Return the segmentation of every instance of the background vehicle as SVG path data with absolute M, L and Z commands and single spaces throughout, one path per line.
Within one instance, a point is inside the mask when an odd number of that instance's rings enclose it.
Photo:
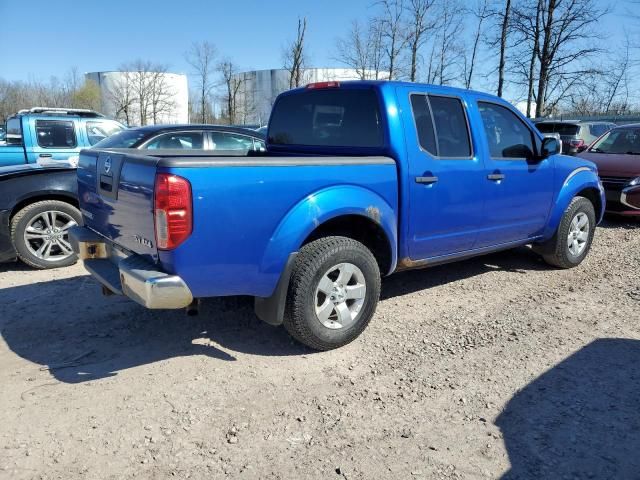
M 595 163 L 598 167 L 599 174 L 606 193 L 606 212 L 623 215 L 640 217 L 640 124 L 618 126 L 599 139 L 586 151 L 578 155 Z
M 563 145 L 562 151 L 568 154 L 573 155 L 584 150 L 594 141 L 609 130 L 617 126 L 613 123 L 607 122 L 558 121 L 545 120 L 535 122 L 535 125 L 542 134 L 557 133 L 560 135 Z
M 75 263 L 77 257 L 73 252 L 68 240 L 68 232 L 70 227 L 81 223 L 81 215 L 78 209 L 76 168 L 61 162 L 57 166 L 42 167 L 35 164 L 25 164 L 16 166 L 0 167 L 0 262 L 12 261 L 19 258 L 29 265 L 36 268 L 51 268 L 67 266 Z
M 4 127 L 0 126 L 0 145 L 5 143 L 5 139 L 6 135 Z
M 283 324 L 294 338 L 313 348 L 323 350 L 342 346 L 360 335 L 372 317 L 380 295 L 381 276 L 405 269 L 429 266 L 532 243 L 549 264 L 565 268 L 576 266 L 586 257 L 603 210 L 604 196 L 593 163 L 559 155 L 556 139 L 544 139 L 513 106 L 494 96 L 466 90 L 398 82 L 361 81 L 315 83 L 283 94 L 275 101 L 268 129 L 268 154 L 237 157 L 139 155 L 107 149 L 84 150 L 80 156 L 78 175 L 80 203 L 86 227 L 73 229 L 70 239 L 89 271 L 112 292 L 124 294 L 149 308 L 195 308 L 194 298 L 233 295 L 255 296 L 257 316 L 274 325 Z
M 96 144 L 94 148 L 133 148 L 145 150 L 211 150 L 233 152 L 243 155 L 250 151 L 265 151 L 265 136 L 251 129 L 211 125 L 191 125 L 159 125 L 139 127 L 122 131 Z
M 6 120 L 6 144 L 0 146 L 0 166 L 34 163 L 40 160 L 64 160 L 77 155 L 82 148 L 87 148 L 97 143 L 108 136 L 124 129 L 123 125 L 118 122 L 104 118 L 101 114 L 90 110 L 74 109 L 43 108 L 39 107 L 21 111 Z

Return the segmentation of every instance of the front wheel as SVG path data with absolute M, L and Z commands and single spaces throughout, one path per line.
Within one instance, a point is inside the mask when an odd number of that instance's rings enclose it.
M 349 238 L 333 236 L 319 239 L 304 246 L 300 251 L 296 260 L 288 291 L 284 322 L 285 329 L 298 341 L 316 350 L 330 350 L 352 342 L 366 328 L 374 313 L 379 299 L 381 282 L 379 268 L 374 255 L 362 244 Z
M 580 264 L 589 252 L 592 242 L 596 226 L 596 218 L 594 206 L 587 198 L 578 196 L 573 199 L 564 213 L 555 235 L 548 241 L 541 245 L 534 246 L 535 250 L 542 254 L 545 261 L 550 264 L 562 268 L 571 268 Z
M 20 210 L 12 219 L 11 228 L 11 237 L 18 257 L 25 263 L 35 268 L 44 269 L 69 266 L 77 262 L 77 255 L 73 252 L 68 236 L 70 228 L 81 223 L 81 215 L 78 209 L 68 203 L 56 200 L 44 200 L 28 205 Z

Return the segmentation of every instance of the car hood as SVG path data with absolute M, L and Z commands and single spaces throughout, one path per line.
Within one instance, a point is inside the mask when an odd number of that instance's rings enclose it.
M 578 157 L 591 161 L 597 165 L 600 176 L 630 176 L 628 177 L 640 176 L 640 155 L 612 154 L 606 154 L 586 151 L 578 154 Z

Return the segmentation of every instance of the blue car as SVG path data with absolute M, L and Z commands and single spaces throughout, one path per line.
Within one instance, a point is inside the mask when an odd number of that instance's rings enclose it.
M 492 95 L 447 87 L 397 82 L 360 81 L 316 83 L 281 94 L 274 104 L 267 132 L 267 153 L 245 156 L 181 155 L 174 150 L 132 154 L 108 149 L 82 151 L 78 169 L 79 200 L 85 226 L 71 229 L 70 241 L 89 272 L 109 291 L 125 295 L 148 308 L 196 308 L 198 298 L 233 295 L 255 296 L 255 311 L 260 318 L 273 325 L 283 324 L 293 337 L 312 348 L 327 351 L 355 340 L 373 317 L 380 294 L 382 276 L 530 244 L 554 267 L 569 268 L 579 265 L 587 255 L 604 210 L 604 192 L 593 162 L 560 154 L 557 138 L 544 138 L 512 105 Z
M 126 128 L 120 123 L 106 118 L 101 114 L 90 110 L 53 108 L 33 108 L 28 110 L 22 110 L 15 115 L 7 119 L 4 143 L 0 142 L 0 167 L 30 163 L 49 162 L 59 160 L 67 160 L 78 155 L 81 149 L 88 148 L 111 135 Z

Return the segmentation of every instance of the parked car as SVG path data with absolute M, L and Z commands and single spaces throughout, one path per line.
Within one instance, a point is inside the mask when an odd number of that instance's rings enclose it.
M 267 154 L 244 157 L 183 156 L 163 157 L 105 149 L 84 150 L 80 156 L 78 174 L 80 203 L 85 226 L 72 229 L 71 240 L 88 270 L 108 291 L 125 295 L 148 308 L 197 308 L 197 298 L 233 295 L 255 296 L 256 315 L 270 324 L 283 324 L 293 337 L 312 348 L 322 350 L 339 347 L 355 339 L 371 320 L 378 302 L 382 276 L 406 269 L 425 267 L 533 243 L 549 264 L 564 268 L 576 267 L 586 257 L 604 208 L 604 194 L 593 162 L 557 154 L 559 146 L 555 138 L 544 139 L 514 107 L 496 96 L 454 88 L 398 82 L 358 81 L 316 83 L 281 94 L 274 104 L 268 128 Z
M 614 123 L 608 122 L 559 121 L 547 120 L 534 122 L 536 126 L 541 133 L 546 134 L 556 133 L 560 135 L 563 145 L 563 152 L 573 155 L 585 150 L 592 142 L 605 133 L 616 126 Z
M 636 217 L 640 218 L 640 124 L 631 124 L 617 127 L 607 133 L 599 139 L 588 149 L 578 156 L 593 162 L 597 165 L 600 177 L 606 191 L 606 210 L 610 213 Z
M 67 160 L 71 157 L 77 156 L 80 150 L 91 146 L 110 135 L 125 129 L 124 125 L 109 119 L 94 111 L 78 109 L 38 108 L 21 111 L 6 120 L 6 144 L 0 146 L 0 166 L 14 165 L 28 163 L 37 163 L 38 161 Z
M 5 143 L 5 139 L 6 135 L 4 127 L 0 126 L 0 145 L 1 145 Z
M 81 215 L 78 209 L 76 169 L 65 162 L 60 162 L 54 166 L 43 167 L 36 164 L 28 164 L 0 167 L 0 262 L 14 261 L 18 258 L 30 266 L 37 268 L 51 268 L 67 266 L 75 263 L 77 258 L 69 243 L 68 234 L 69 228 L 81 223 Z
M 244 128 L 212 125 L 202 125 L 190 124 L 188 125 L 157 125 L 134 128 L 122 131 L 96 144 L 94 148 L 99 149 L 132 148 L 146 150 L 211 150 L 222 151 L 232 154 L 244 155 L 251 151 L 265 151 L 265 136 L 253 130 Z

